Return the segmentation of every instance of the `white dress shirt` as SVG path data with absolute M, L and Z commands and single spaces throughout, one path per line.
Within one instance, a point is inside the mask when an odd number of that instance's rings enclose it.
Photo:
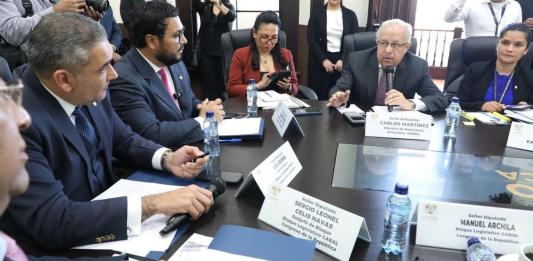
M 333 53 L 340 52 L 341 46 L 342 37 L 343 29 L 343 24 L 342 9 L 338 8 L 340 9 L 333 11 L 327 10 L 327 26 L 326 30 L 327 34 L 327 51 Z

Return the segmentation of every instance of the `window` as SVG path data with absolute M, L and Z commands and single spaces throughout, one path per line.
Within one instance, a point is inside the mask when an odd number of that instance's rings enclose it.
M 267 10 L 271 10 L 277 12 L 279 15 L 279 0 L 230 0 L 230 3 L 236 8 L 237 17 L 233 24 L 233 30 L 240 29 L 252 28 L 254 23 L 255 19 L 260 12 Z

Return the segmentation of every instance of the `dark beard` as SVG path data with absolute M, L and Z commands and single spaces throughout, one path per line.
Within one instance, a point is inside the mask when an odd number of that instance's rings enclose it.
M 161 50 L 156 53 L 155 57 L 158 61 L 167 66 L 170 66 L 177 63 L 181 61 L 181 56 L 180 58 L 176 58 L 176 57 L 177 56 L 171 55 L 163 50 Z

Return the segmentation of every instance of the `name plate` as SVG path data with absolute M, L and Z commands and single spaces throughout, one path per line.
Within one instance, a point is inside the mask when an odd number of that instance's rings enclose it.
M 269 156 L 254 169 L 251 172 L 242 183 L 234 196 L 237 197 L 241 194 L 243 190 L 249 186 L 254 179 L 265 197 L 266 197 L 268 189 L 274 183 L 280 184 L 285 186 L 289 184 L 294 178 L 303 168 L 289 142 L 287 141 Z
M 316 248 L 331 256 L 340 260 L 347 260 L 349 259 L 358 235 L 365 240 L 369 242 L 371 241 L 367 226 L 364 218 L 320 200 L 295 190 L 275 183 L 271 188 L 268 195 L 265 195 L 265 200 L 262 206 L 258 219 L 292 236 L 305 239 L 314 240 Z
M 365 136 L 376 137 L 405 139 L 424 140 L 429 140 L 431 135 L 432 123 L 432 117 L 429 115 L 414 111 L 409 111 L 405 112 L 367 112 L 366 117 L 365 132 Z
M 512 122 L 507 142 L 507 146 L 524 150 L 533 151 L 533 125 L 529 124 L 522 123 L 516 122 Z
M 283 102 L 279 102 L 272 116 L 272 120 L 277 130 L 281 137 L 283 137 L 287 134 L 289 129 L 291 128 L 293 129 L 292 133 L 295 133 L 300 136 L 305 136 L 297 120 L 294 115 L 290 110 L 288 106 Z
M 416 244 L 428 246 L 463 250 L 467 249 L 467 239 L 474 236 L 479 238 L 481 242 L 491 248 L 493 252 L 500 254 L 517 253 L 521 244 L 533 242 L 533 226 L 530 225 L 533 218 L 533 211 L 461 204 L 431 201 L 427 201 L 421 200 L 418 205 L 418 211 Z

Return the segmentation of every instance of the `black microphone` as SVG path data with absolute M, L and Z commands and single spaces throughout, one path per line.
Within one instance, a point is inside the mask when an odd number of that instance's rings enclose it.
M 176 214 L 167 220 L 166 225 L 159 233 L 162 236 L 178 228 L 181 224 L 190 219 L 190 215 L 188 214 Z M 212 192 L 214 200 L 217 196 L 218 196 L 224 193 L 226 187 L 225 183 L 222 179 L 218 178 L 219 179 L 211 180 L 206 189 Z
M 395 68 L 396 67 L 390 66 L 389 67 L 385 67 L 383 70 L 386 75 L 386 88 L 387 92 L 393 89 L 393 80 Z M 388 105 L 387 108 L 389 112 L 391 112 L 393 111 L 393 107 L 392 105 Z

